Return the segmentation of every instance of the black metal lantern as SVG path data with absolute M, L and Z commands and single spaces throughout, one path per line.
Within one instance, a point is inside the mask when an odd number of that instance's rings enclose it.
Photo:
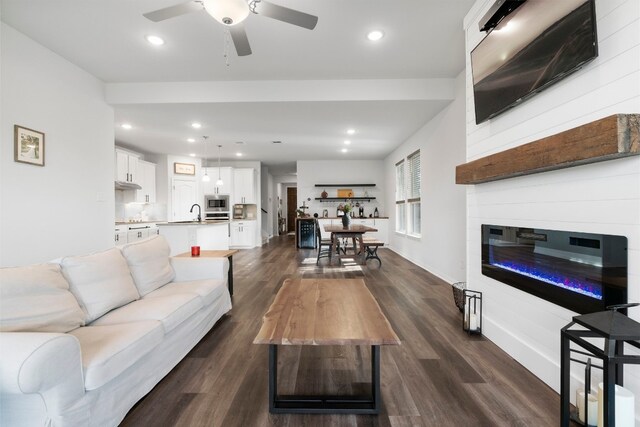
M 482 334 L 482 292 L 466 289 L 463 291 L 464 299 L 464 303 L 463 330 L 470 334 Z

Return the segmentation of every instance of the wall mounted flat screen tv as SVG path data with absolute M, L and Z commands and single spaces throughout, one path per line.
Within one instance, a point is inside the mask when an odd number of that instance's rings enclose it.
M 479 124 L 511 108 L 577 70 L 598 56 L 595 11 L 595 0 L 527 0 L 524 4 L 502 20 L 478 45 L 471 53 L 476 121 Z

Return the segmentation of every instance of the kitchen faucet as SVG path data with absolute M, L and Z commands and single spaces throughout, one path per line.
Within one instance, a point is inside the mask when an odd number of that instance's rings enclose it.
M 198 207 L 198 212 L 197 221 L 200 222 L 201 222 L 201 206 L 198 204 L 194 204 L 191 206 L 190 213 L 194 212 L 193 211 L 194 207 Z

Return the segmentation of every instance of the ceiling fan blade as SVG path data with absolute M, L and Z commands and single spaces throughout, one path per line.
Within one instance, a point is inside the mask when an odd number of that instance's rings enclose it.
M 203 9 L 203 6 L 201 2 L 192 0 L 184 3 L 179 4 L 143 14 L 144 17 L 154 22 L 158 22 L 192 12 L 198 11 Z
M 252 53 L 244 26 L 241 24 L 238 24 L 227 27 L 229 31 L 236 50 L 238 56 L 246 56 Z
M 270 3 L 264 0 L 256 3 L 255 9 L 256 13 L 281 21 L 298 26 L 312 30 L 316 25 L 318 20 L 317 16 L 312 15 L 288 8 Z

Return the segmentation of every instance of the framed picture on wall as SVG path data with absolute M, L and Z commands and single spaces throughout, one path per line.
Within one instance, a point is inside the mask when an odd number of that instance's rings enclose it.
M 14 125 L 14 161 L 40 166 L 45 166 L 45 144 L 45 134 L 41 132 L 18 125 Z
M 195 164 L 190 164 L 174 162 L 174 174 L 189 175 L 195 175 Z

